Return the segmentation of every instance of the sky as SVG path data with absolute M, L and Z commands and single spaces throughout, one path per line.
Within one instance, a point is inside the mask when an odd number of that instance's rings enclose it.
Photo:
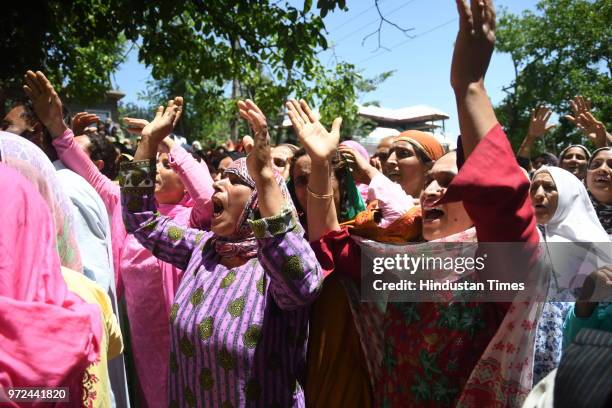
M 390 50 L 376 50 L 378 46 L 376 35 L 369 37 L 362 46 L 363 38 L 378 28 L 379 19 L 373 0 L 347 0 L 348 12 L 336 11 L 326 16 L 325 21 L 330 49 L 319 54 L 321 62 L 330 68 L 335 64 L 336 59 L 354 64 L 367 79 L 386 71 L 395 71 L 394 75 L 378 87 L 376 91 L 367 94 L 360 98 L 361 103 L 375 101 L 388 108 L 398 108 L 415 105 L 429 105 L 446 113 L 451 117 L 446 123 L 447 136 L 452 137 L 459 133 L 454 96 L 449 82 L 451 58 L 458 25 L 456 6 L 454 0 L 379 0 L 379 6 L 385 18 L 403 28 L 413 28 L 408 33 L 412 39 L 393 26 L 384 23 L 381 34 L 381 44 Z M 122 101 L 142 104 L 137 95 L 146 89 L 146 83 L 151 71 L 137 61 L 137 47 L 134 47 L 115 75 L 115 85 L 126 94 Z M 504 96 L 503 87 L 509 85 L 514 77 L 514 70 L 509 55 L 495 52 L 486 79 L 486 86 L 493 104 L 500 102 Z M 536 0 L 501 0 L 495 2 L 497 9 L 501 6 L 513 13 L 519 13 L 527 9 L 535 10 Z M 292 0 L 291 4 L 301 8 L 303 0 Z

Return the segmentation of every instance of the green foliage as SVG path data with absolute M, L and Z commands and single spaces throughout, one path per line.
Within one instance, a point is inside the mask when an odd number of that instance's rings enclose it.
M 595 115 L 610 128 L 612 113 L 611 46 L 609 40 L 612 36 L 612 2 L 605 0 L 541 0 L 537 6 L 537 12 L 526 11 L 520 16 L 502 12 L 498 24 L 496 49 L 510 54 L 516 70 L 516 78 L 506 89 L 507 95 L 496 109 L 497 117 L 504 125 L 513 144 L 517 146 L 526 134 L 531 110 L 540 104 L 545 104 L 560 115 L 570 114 L 569 100 L 580 93 L 593 101 Z M 549 151 L 557 151 L 571 142 L 585 141 L 581 134 L 568 123 L 562 120 L 561 125 L 544 140 Z
M 12 2 L 4 7 L 0 17 L 0 43 L 4 52 L 3 62 L 0 67 L 0 85 L 5 97 L 14 97 L 20 95 L 24 72 L 29 69 L 43 70 L 55 84 L 60 85 L 60 90 L 63 95 L 74 100 L 94 101 L 104 97 L 104 92 L 111 87 L 110 74 L 121 62 L 125 38 L 119 30 L 110 36 L 106 27 L 112 27 L 106 15 L 112 7 L 111 2 L 78 0 L 73 2 L 46 1 Z

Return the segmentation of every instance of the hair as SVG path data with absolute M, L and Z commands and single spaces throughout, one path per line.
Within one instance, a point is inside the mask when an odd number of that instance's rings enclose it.
M 35 112 L 32 101 L 29 98 L 23 97 L 15 99 L 11 107 L 11 109 L 18 107 L 22 107 L 24 111 L 21 116 L 29 125 L 34 126 L 37 124 L 41 125 L 43 133 L 43 143 L 45 145 L 40 147 L 52 161 L 57 159 L 57 154 L 52 143 L 52 137 L 49 131 L 42 123 Z M 67 109 L 63 106 L 63 116 L 64 120 L 69 119 L 69 114 Z
M 104 166 L 101 172 L 112 180 L 118 175 L 117 162 L 117 158 L 119 155 L 116 148 L 113 143 L 109 141 L 106 137 L 94 131 L 93 133 L 86 135 L 89 139 L 91 143 L 90 152 L 90 157 L 92 161 L 101 160 L 104 162 Z
M 558 166 L 559 162 L 559 159 L 553 154 L 548 152 L 544 152 L 536 156 L 533 160 L 534 161 L 540 158 L 543 159 L 545 165 L 550 166 Z
M 220 162 L 227 157 L 229 157 L 234 161 L 247 156 L 242 152 L 230 151 L 226 151 L 220 155 L 216 157 L 212 160 L 212 164 L 215 169 L 219 166 Z

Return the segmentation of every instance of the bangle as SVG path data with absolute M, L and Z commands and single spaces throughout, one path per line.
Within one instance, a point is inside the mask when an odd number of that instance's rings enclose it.
M 315 198 L 321 199 L 325 199 L 332 198 L 333 196 L 333 190 L 331 193 L 325 194 L 318 194 L 312 191 L 309 186 L 307 186 L 307 190 L 309 194 Z

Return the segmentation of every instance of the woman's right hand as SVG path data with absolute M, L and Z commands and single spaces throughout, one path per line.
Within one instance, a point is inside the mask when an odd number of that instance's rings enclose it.
M 312 161 L 318 163 L 328 163 L 337 150 L 340 137 L 340 130 L 342 119 L 339 117 L 334 120 L 331 131 L 329 133 L 316 117 L 308 105 L 304 100 L 289 100 L 286 105 L 288 109 L 288 115 L 295 131 L 300 141 L 306 150 Z

